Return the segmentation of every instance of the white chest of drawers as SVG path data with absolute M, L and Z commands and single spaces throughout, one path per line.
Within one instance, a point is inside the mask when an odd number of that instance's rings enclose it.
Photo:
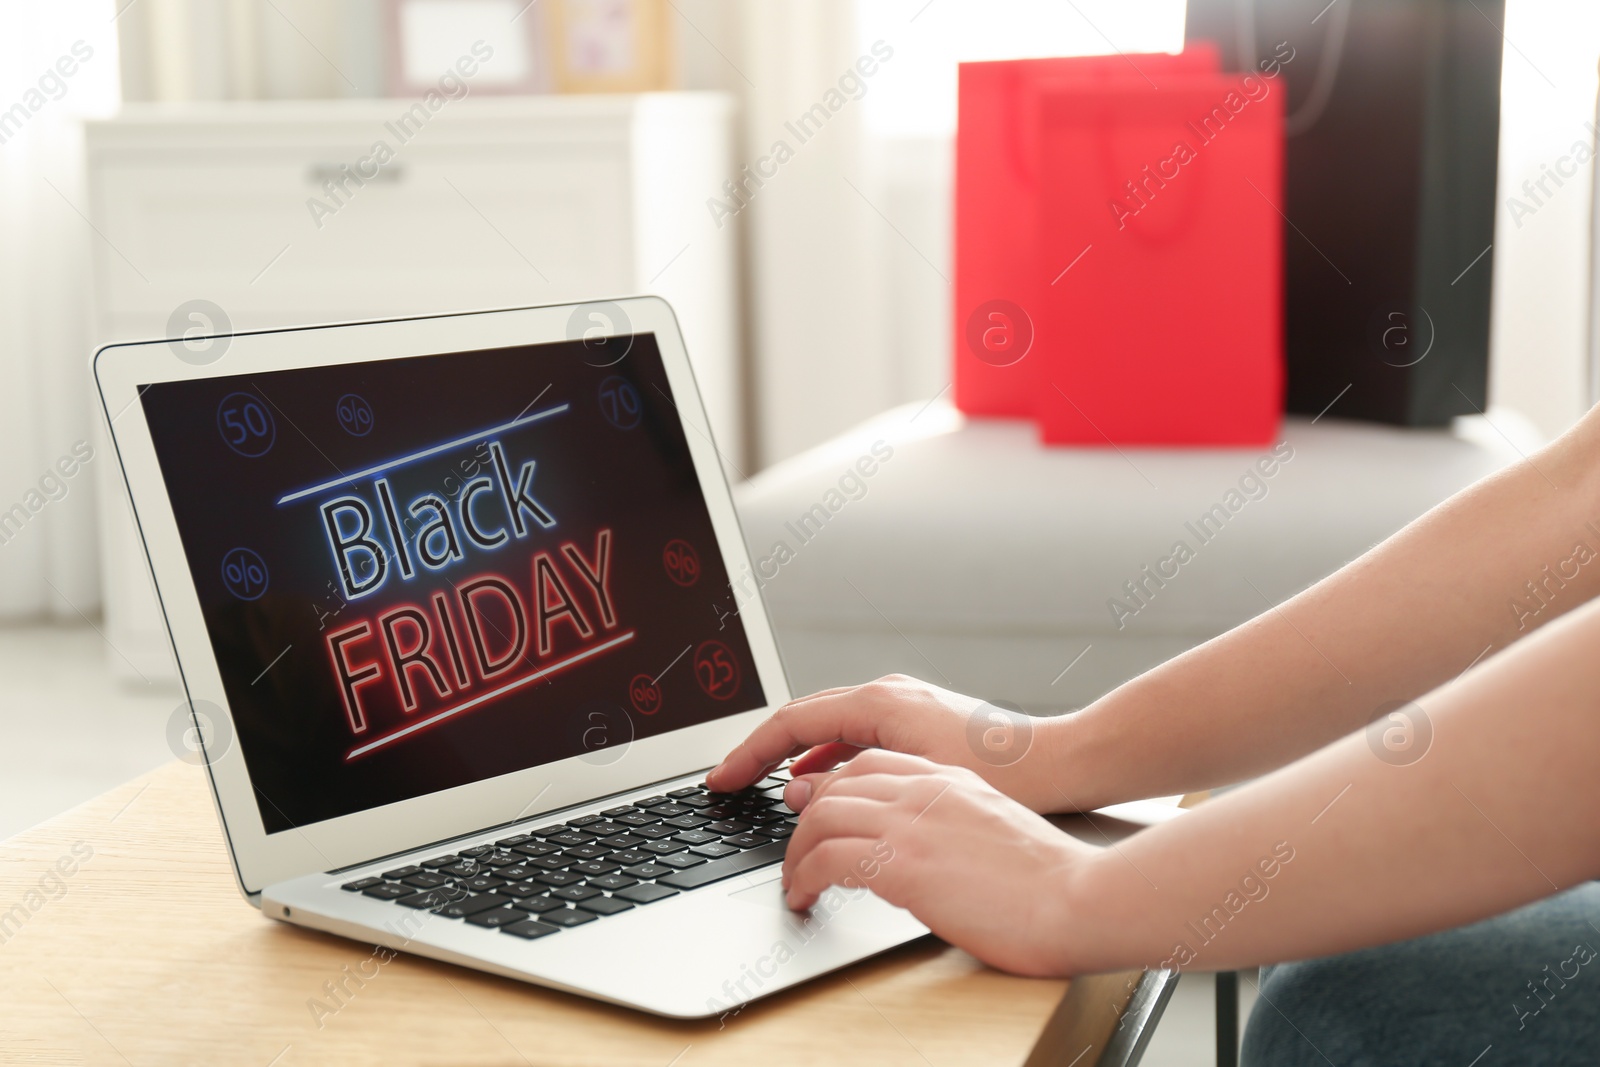
M 234 330 L 500 306 L 541 304 L 646 292 L 666 297 L 678 314 L 719 447 L 730 458 L 741 454 L 734 228 L 716 224 L 705 204 L 731 175 L 732 100 L 716 92 L 462 100 L 419 114 L 403 100 L 317 101 L 127 108 L 114 119 L 88 125 L 86 137 L 91 219 L 100 235 L 93 248 L 95 343 L 165 336 L 176 311 L 199 299 L 221 307 Z M 102 549 L 107 631 L 116 670 L 152 678 L 171 675 L 170 651 L 115 465 L 101 465 Z

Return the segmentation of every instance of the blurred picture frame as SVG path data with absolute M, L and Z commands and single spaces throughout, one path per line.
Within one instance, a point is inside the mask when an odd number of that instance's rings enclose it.
M 548 5 L 549 39 L 553 47 L 553 66 L 557 90 L 564 93 L 586 93 L 662 91 L 674 88 L 676 76 L 671 24 L 666 0 L 541 0 L 541 6 Z
M 511 95 L 547 93 L 555 89 L 548 32 L 548 0 L 382 0 L 388 60 L 387 92 L 392 97 L 414 97 L 438 90 L 440 79 L 448 75 L 464 80 L 472 93 Z

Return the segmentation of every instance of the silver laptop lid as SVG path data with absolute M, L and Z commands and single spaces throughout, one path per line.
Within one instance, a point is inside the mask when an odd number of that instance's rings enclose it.
M 132 374 L 137 410 L 114 426 L 148 545 L 176 534 L 183 572 L 151 555 L 187 685 L 203 710 L 216 714 L 229 751 L 210 754 L 224 818 L 249 891 L 269 880 L 371 857 L 708 765 L 744 727 L 728 728 L 787 696 L 764 615 L 736 596 L 729 578 L 748 569 L 728 495 L 670 311 L 658 300 L 623 301 L 636 321 L 622 335 L 553 340 L 551 308 L 234 337 L 228 358 L 195 374 Z M 298 862 L 254 862 L 282 840 Z

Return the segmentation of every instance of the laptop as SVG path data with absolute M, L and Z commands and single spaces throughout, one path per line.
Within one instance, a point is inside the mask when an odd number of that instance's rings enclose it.
M 669 1017 L 711 1017 L 923 935 L 927 928 L 859 886 L 837 887 L 804 916 L 786 908 L 778 879 L 795 814 L 782 804 L 783 771 L 734 796 L 708 793 L 702 775 L 790 694 L 759 591 L 737 593 L 730 579 L 751 566 L 675 315 L 660 298 L 636 298 L 110 345 L 95 353 L 94 375 L 170 636 L 240 891 L 268 917 Z

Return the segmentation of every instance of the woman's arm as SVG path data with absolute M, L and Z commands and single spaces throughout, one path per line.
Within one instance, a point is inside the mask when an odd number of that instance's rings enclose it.
M 1475 921 L 1600 875 L 1600 622 L 1600 604 L 1596 602 L 1418 702 L 1432 729 L 1432 745 L 1416 763 L 1397 767 L 1377 756 L 1363 731 L 1174 821 L 1133 837 L 1115 854 L 1097 856 L 1073 878 L 1062 909 L 1078 943 L 1069 969 L 1081 971 L 1166 960 L 1180 942 L 1190 944 L 1204 969 L 1219 969 L 1333 953 L 1414 936 Z M 1250 877 L 1263 896 L 1208 932 L 1203 920 L 1231 894 L 1248 899 Z M 1294 854 L 1270 880 L 1256 864 L 1282 844 Z
M 1092 807 L 1136 797 L 1186 792 L 1253 777 L 1316 749 L 1377 717 L 1380 711 L 1429 691 L 1600 592 L 1600 413 L 1599 408 L 1551 446 L 1455 495 L 1371 551 L 1285 603 L 1123 685 L 1061 724 L 1061 781 L 1077 807 Z
M 966 772 L 891 753 L 866 753 L 833 775 L 788 787 L 805 806 L 786 859 L 785 878 L 792 906 L 807 908 L 831 885 L 861 885 L 911 910 L 937 933 L 996 966 L 1031 974 L 1074 974 L 1155 965 L 1223 969 L 1338 952 L 1423 934 L 1487 917 L 1600 874 L 1600 602 L 1582 609 L 1418 701 L 1432 729 L 1432 744 L 1416 762 L 1398 766 L 1378 755 L 1363 731 L 1183 816 L 1102 851 L 1080 844 Z M 1437 612 L 1415 620 L 1427 628 Z
M 1073 716 L 1038 721 L 1029 755 L 1012 765 L 997 768 L 983 761 L 968 745 L 968 720 L 982 702 L 907 679 L 891 679 L 806 697 L 783 709 L 729 755 L 710 777 L 717 788 L 738 789 L 786 757 L 814 748 L 795 768 L 801 774 L 826 770 L 866 747 L 880 747 L 969 768 L 1034 810 L 1082 810 L 1133 798 L 1187 792 L 1246 779 L 1283 765 L 1376 718 L 1381 710 L 1427 692 L 1600 592 L 1600 408 L 1567 434 L 1534 456 L 1459 493 L 1354 562 L 1278 607 L 1134 679 Z

